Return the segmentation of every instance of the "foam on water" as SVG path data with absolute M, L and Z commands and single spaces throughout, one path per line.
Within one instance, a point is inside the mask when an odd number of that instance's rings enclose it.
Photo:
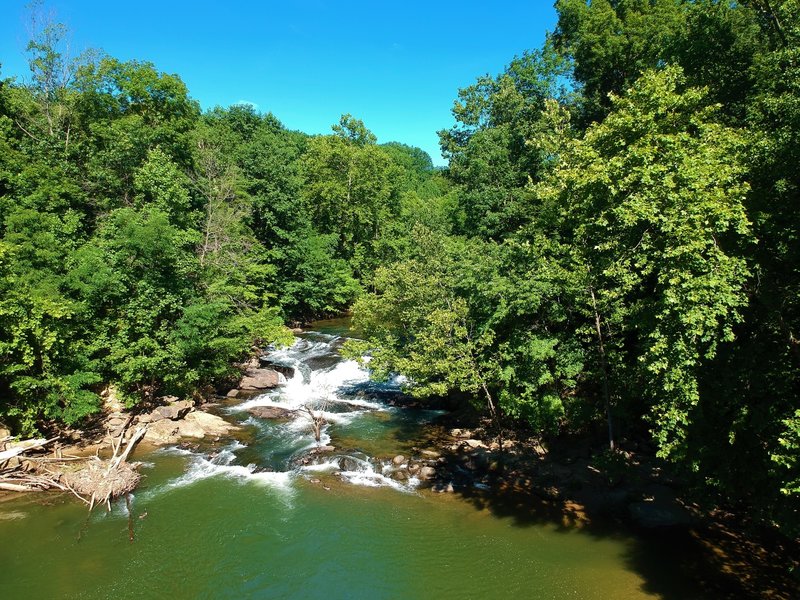
M 293 476 L 291 471 L 280 472 L 266 471 L 258 471 L 255 464 L 241 465 L 232 464 L 236 458 L 235 451 L 247 447 L 239 442 L 235 441 L 218 452 L 211 458 L 180 448 L 169 448 L 162 451 L 191 457 L 187 470 L 183 475 L 162 485 L 147 491 L 144 495 L 146 499 L 183 487 L 191 485 L 202 480 L 214 477 L 224 477 L 246 483 L 252 483 L 265 486 L 280 493 L 287 498 L 291 497 L 293 490 L 291 483 Z
M 292 346 L 270 352 L 266 358 L 273 364 L 292 368 L 294 373 L 277 388 L 258 395 L 227 410 L 239 413 L 258 406 L 270 406 L 294 411 L 291 420 L 277 424 L 251 417 L 245 420 L 245 424 L 254 425 L 263 433 L 280 431 L 281 442 L 294 448 L 294 455 L 308 451 L 319 445 L 331 445 L 330 425 L 348 425 L 369 411 L 388 411 L 394 409 L 383 403 L 358 396 L 369 388 L 376 388 L 382 392 L 398 390 L 401 382 L 399 378 L 380 384 L 370 382 L 368 371 L 353 360 L 341 360 L 336 347 L 341 337 L 318 333 L 312 333 L 296 339 Z M 281 491 L 291 492 L 293 475 L 298 471 L 259 471 L 254 464 L 247 465 L 235 464 L 237 450 L 245 447 L 237 441 L 219 451 L 212 459 L 177 447 L 166 451 L 192 456 L 186 473 L 161 487 L 160 492 L 191 484 L 210 477 L 223 477 L 262 484 Z M 370 461 L 352 457 L 348 466 L 358 465 L 357 470 L 341 470 L 338 461 L 343 457 L 339 456 L 319 464 L 303 466 L 300 471 L 337 471 L 342 480 L 353 484 L 374 487 L 390 487 L 403 491 L 412 491 L 419 482 L 413 479 L 403 483 L 390 478 L 392 469 L 386 466 L 375 467 Z M 307 407 L 325 420 L 319 441 L 314 440 L 312 422 Z M 315 369 L 311 365 L 324 366 Z
M 390 487 L 396 490 L 408 493 L 414 492 L 421 482 L 414 476 L 403 482 L 391 478 L 392 468 L 389 463 L 381 465 L 380 470 L 376 470 L 375 466 L 370 461 L 351 456 L 337 455 L 317 464 L 305 465 L 300 470 L 304 472 L 334 472 L 344 481 L 351 484 L 369 487 Z M 340 462 L 345 457 L 350 463 L 359 468 L 350 470 L 341 470 Z

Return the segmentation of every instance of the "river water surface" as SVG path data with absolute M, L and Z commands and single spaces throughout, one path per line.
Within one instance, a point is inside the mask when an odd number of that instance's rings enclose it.
M 131 520 L 124 501 L 117 503 L 110 514 L 97 509 L 87 518 L 86 507 L 65 496 L 15 498 L 0 503 L 0 598 L 465 598 L 620 599 L 701 597 L 683 570 L 681 560 L 658 538 L 644 539 L 614 528 L 571 527 L 552 517 L 531 518 L 528 508 L 493 510 L 491 502 L 476 503 L 459 494 L 439 494 L 421 488 L 417 479 L 394 481 L 390 456 L 410 453 L 436 412 L 395 408 L 387 402 L 398 382 L 376 387 L 356 364 L 337 356 L 346 331 L 337 323 L 327 323 L 299 336 L 294 347 L 271 354 L 269 359 L 294 371 L 279 390 L 222 406 L 219 413 L 245 426 L 240 441 L 224 441 L 199 448 L 167 448 L 134 457 L 144 462 L 142 483 L 130 500 Z M 324 408 L 327 424 L 321 440 L 337 449 L 305 464 L 301 460 L 315 445 L 307 417 L 278 422 L 252 418 L 245 409 L 259 405 L 296 409 L 306 404 Z M 136 539 L 128 540 L 131 522 Z

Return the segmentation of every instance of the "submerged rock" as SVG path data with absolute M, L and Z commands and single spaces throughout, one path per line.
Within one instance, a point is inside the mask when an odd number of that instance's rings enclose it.
M 661 528 L 674 527 L 686 525 L 691 522 L 691 518 L 687 511 L 679 505 L 671 503 L 653 502 L 637 502 L 629 505 L 629 511 L 632 519 L 639 525 L 646 528 Z

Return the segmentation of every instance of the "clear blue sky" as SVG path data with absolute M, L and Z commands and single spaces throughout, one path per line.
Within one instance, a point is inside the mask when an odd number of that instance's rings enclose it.
M 452 124 L 451 108 L 459 88 L 471 84 L 480 74 L 497 74 L 515 55 L 540 46 L 547 31 L 554 29 L 556 17 L 551 1 L 486 2 L 350 1 L 208 1 L 139 0 L 130 3 L 101 0 L 51 0 L 45 4 L 72 30 L 73 49 L 99 48 L 115 58 L 152 61 L 159 70 L 180 75 L 203 108 L 251 101 L 262 112 L 272 111 L 287 127 L 311 133 L 330 133 L 330 127 L 346 111 L 363 120 L 381 142 L 398 141 L 423 148 L 441 165 L 436 131 Z M 27 42 L 27 0 L 0 0 L 0 59 L 3 76 L 28 77 L 24 48 Z

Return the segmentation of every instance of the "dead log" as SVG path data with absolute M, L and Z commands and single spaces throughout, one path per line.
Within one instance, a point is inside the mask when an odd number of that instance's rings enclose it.
M 16 444 L 14 444 L 12 448 L 0 452 L 0 463 L 4 462 L 14 457 L 31 450 L 40 448 L 58 439 L 57 437 L 48 440 L 42 439 L 37 439 L 25 440 Z
M 16 492 L 37 491 L 39 490 L 33 490 L 32 488 L 25 485 L 10 483 L 6 483 L 0 482 L 0 490 L 11 491 Z

